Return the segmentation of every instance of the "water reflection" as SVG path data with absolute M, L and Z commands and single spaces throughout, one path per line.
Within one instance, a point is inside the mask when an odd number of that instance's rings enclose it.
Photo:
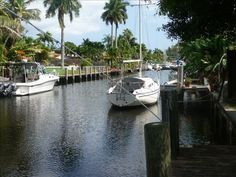
M 210 118 L 211 107 L 210 106 L 211 104 L 208 96 L 207 98 L 206 95 L 201 96 L 203 95 L 198 96 L 194 94 L 185 93 L 185 95 L 188 94 L 184 99 L 184 103 L 180 104 L 180 108 L 179 110 L 180 114 L 179 123 L 180 129 L 179 127 L 180 135 L 180 144 L 183 145 L 201 145 L 210 144 L 211 142 L 211 135 Z M 201 97 L 204 98 L 202 101 Z
M 144 177 L 146 173 L 145 164 L 144 135 L 144 125 L 150 122 L 159 121 L 152 114 L 142 107 L 124 110 L 114 109 L 106 98 L 107 80 L 100 80 L 55 87 L 53 91 L 47 92 L 40 94 L 23 97 L 3 98 L 0 99 L 0 177 L 20 177 L 24 176 L 37 177 L 106 177 Z M 198 132 L 200 128 L 208 129 L 205 125 L 202 128 L 195 120 L 206 121 L 195 117 L 187 118 L 184 117 L 181 124 L 182 127 L 188 127 L 192 121 L 193 123 L 192 127 L 187 128 L 183 131 L 190 131 L 196 128 Z M 153 112 L 159 114 L 159 107 L 155 105 L 149 107 Z M 157 72 L 152 74 L 156 76 Z

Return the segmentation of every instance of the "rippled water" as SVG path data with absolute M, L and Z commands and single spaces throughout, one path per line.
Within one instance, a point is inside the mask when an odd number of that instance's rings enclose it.
M 105 92 L 108 84 L 106 80 L 95 81 L 79 83 L 55 87 L 53 91 L 43 93 L 34 95 L 21 97 L 3 98 L 0 99 L 0 177 L 21 177 L 25 176 L 34 177 L 88 177 L 142 177 L 146 176 L 145 152 L 144 147 L 144 125 L 147 123 L 157 121 L 157 119 L 143 107 L 139 107 L 125 110 L 118 110 L 113 108 L 108 101 Z M 160 109 L 155 105 L 149 108 L 158 115 Z

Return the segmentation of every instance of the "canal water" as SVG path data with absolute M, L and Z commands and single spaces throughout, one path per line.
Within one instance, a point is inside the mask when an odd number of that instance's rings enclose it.
M 146 171 L 144 139 L 144 124 L 152 122 L 159 121 L 157 118 L 144 108 L 140 107 L 129 109 L 117 109 L 113 108 L 107 99 L 105 91 L 108 89 L 108 80 L 92 81 L 59 86 L 55 87 L 53 91 L 43 93 L 29 96 L 6 98 L 0 98 L 0 176 L 3 177 L 146 177 Z M 181 134 L 184 143 L 194 142 L 193 139 L 195 135 L 187 134 L 187 130 L 196 131 L 194 125 L 200 122 L 191 116 L 187 118 L 185 113 L 185 118 L 181 119 L 181 126 L 187 128 Z M 153 105 L 148 108 L 159 116 L 159 109 L 158 105 Z M 202 130 L 197 138 L 203 137 L 201 141 L 208 142 L 207 136 L 203 135 L 206 131 Z M 158 76 L 162 77 L 162 81 L 168 78 L 167 74 L 163 73 Z M 150 71 L 148 74 L 156 78 L 156 73 Z M 204 122 L 204 116 L 200 120 Z

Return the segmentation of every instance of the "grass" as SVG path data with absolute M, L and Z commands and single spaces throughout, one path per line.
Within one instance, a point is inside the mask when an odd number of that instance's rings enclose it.
M 66 72 L 65 68 L 63 69 L 60 67 L 46 67 L 46 72 L 49 73 L 55 73 L 60 76 L 64 76 L 66 75 L 65 71 Z M 74 74 L 77 75 L 81 74 L 80 73 L 80 70 L 74 70 Z M 72 70 L 66 70 L 68 71 L 68 75 L 72 75 Z M 85 74 L 85 69 L 81 70 L 81 73 L 82 75 Z M 92 72 L 93 74 L 94 72 L 94 68 Z M 98 72 L 97 68 L 96 71 L 97 72 Z M 90 70 L 87 71 L 90 72 Z

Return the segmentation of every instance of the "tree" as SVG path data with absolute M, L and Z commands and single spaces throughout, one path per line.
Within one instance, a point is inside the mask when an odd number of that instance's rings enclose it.
M 0 0 L 0 2 L 2 6 L 0 6 L 0 60 L 2 61 L 6 61 L 9 59 L 7 58 L 8 50 L 12 47 L 13 43 L 22 35 L 16 30 L 19 29 L 22 27 L 19 21 L 15 21 L 9 13 L 9 9 L 5 8 L 9 6 L 7 2 L 2 2 L 4 1 Z
M 85 58 L 90 58 L 93 62 L 93 64 L 97 63 L 102 57 L 102 55 L 105 49 L 105 46 L 100 42 L 93 42 L 88 39 L 83 39 L 83 43 L 80 45 L 79 49 L 79 53 Z
M 128 17 L 126 7 L 129 3 L 125 2 L 122 0 L 116 0 L 116 8 L 114 10 L 115 14 L 114 12 L 114 18 L 115 28 L 116 26 L 115 31 L 115 46 L 117 49 L 117 32 L 119 24 L 120 24 L 124 23 L 125 25 L 126 20 Z
M 167 61 L 171 61 L 179 59 L 179 44 L 175 44 L 177 45 L 174 45 L 170 47 L 168 47 L 167 51 L 166 49 Z
M 64 42 L 64 27 L 65 29 L 64 16 L 67 14 L 69 14 L 70 20 L 71 22 L 73 20 L 73 16 L 79 16 L 79 10 L 81 7 L 81 5 L 78 0 L 44 0 L 44 6 L 49 8 L 46 11 L 46 18 L 54 17 L 56 14 L 57 12 L 58 20 L 61 30 L 61 52 L 62 68 L 64 68 L 64 55 L 65 51 Z
M 37 40 L 43 42 L 44 44 L 45 45 L 50 48 L 52 48 L 52 47 L 54 44 L 54 40 L 51 33 L 50 32 L 46 32 L 44 33 L 40 33 L 36 35 L 38 36 Z
M 125 23 L 125 22 L 128 17 L 126 11 L 126 7 L 128 4 L 129 3 L 122 1 L 124 0 L 110 0 L 109 3 L 105 3 L 104 10 L 104 11 L 101 17 L 106 23 L 107 25 L 110 24 L 111 26 L 111 47 L 113 47 L 114 46 L 113 41 L 113 25 L 115 24 L 116 27 L 115 34 L 116 48 L 117 46 L 117 33 L 118 25 L 121 23 Z
M 180 53 L 182 57 L 186 61 L 187 65 L 186 64 L 185 71 L 188 73 L 190 73 L 196 77 L 200 78 L 204 76 L 206 76 L 208 79 L 211 86 L 212 90 L 216 90 L 219 85 L 220 80 L 218 76 L 220 75 L 219 70 L 219 62 L 221 62 L 221 59 L 227 48 L 230 44 L 230 42 L 223 36 L 217 35 L 211 38 L 204 38 L 196 39 L 195 41 L 182 43 L 180 47 Z
M 68 55 L 74 55 L 77 49 L 77 46 L 72 42 L 65 42 L 65 48 L 66 46 L 65 50 L 65 54 Z
M 40 20 L 40 15 L 41 11 L 38 9 L 28 9 L 27 7 L 30 3 L 34 1 L 35 0 L 9 0 L 8 6 L 9 10 L 10 8 L 14 13 L 15 14 L 11 13 L 11 16 L 14 20 L 19 22 L 20 23 L 22 19 L 21 18 L 25 19 L 26 20 Z M 23 28 L 18 28 L 17 31 L 18 33 L 22 32 Z
M 230 0 L 223 0 L 219 1 L 215 0 L 180 0 L 182 1 L 176 0 L 161 0 L 159 5 L 160 9 L 160 15 L 166 15 L 171 19 L 167 24 L 163 26 L 164 30 L 167 31 L 169 36 L 173 38 L 182 40 L 183 41 L 189 41 L 194 40 L 198 38 L 205 37 L 212 37 L 215 35 L 227 35 L 228 38 L 234 37 L 236 32 L 236 15 L 235 11 L 236 1 Z
M 160 62 L 158 63 L 163 62 L 164 58 L 164 54 L 162 50 L 161 52 L 161 50 L 156 48 L 156 50 L 155 48 L 152 55 L 153 59 L 151 59 L 155 62 Z
M 118 50 L 120 54 L 120 55 L 123 59 L 130 58 L 134 58 L 134 57 L 136 54 L 136 45 L 137 45 L 135 37 L 134 37 L 132 32 L 128 29 L 125 29 L 121 35 L 119 35 L 118 40 L 118 44 L 119 48 Z
M 105 35 L 102 41 L 102 43 L 106 46 L 104 47 L 109 48 L 111 45 L 111 36 L 107 35 Z

